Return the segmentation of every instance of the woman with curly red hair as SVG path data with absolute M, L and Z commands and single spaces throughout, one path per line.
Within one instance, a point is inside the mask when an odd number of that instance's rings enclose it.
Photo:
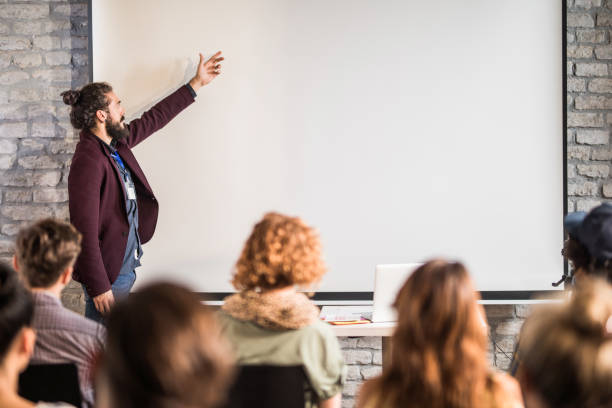
M 330 327 L 318 319 L 319 309 L 303 294 L 296 289 L 309 289 L 320 280 L 326 271 L 321 252 L 321 246 L 317 233 L 300 219 L 276 213 L 268 213 L 254 228 L 237 262 L 232 284 L 241 292 L 226 299 L 219 316 L 225 335 L 233 346 L 239 365 L 303 365 L 307 380 L 305 396 L 306 406 L 318 406 L 324 408 L 340 407 L 341 390 L 343 381 L 344 363 L 337 340 Z
M 359 399 L 359 408 L 414 408 L 418 407 L 439 408 L 508 408 L 523 407 L 518 384 L 508 376 L 491 372 L 487 360 L 487 328 L 483 309 L 477 302 L 478 298 L 465 267 L 460 263 L 432 260 L 419 267 L 404 284 L 397 296 L 394 305 L 398 313 L 398 325 L 392 338 L 391 357 L 381 376 L 364 384 Z

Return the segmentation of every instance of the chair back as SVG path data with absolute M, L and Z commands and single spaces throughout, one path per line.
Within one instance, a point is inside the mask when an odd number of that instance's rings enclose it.
M 72 363 L 65 364 L 43 364 L 29 365 L 25 371 L 20 375 L 18 391 L 19 395 L 35 403 L 40 401 L 53 402 L 64 402 L 79 407 L 83 404 L 79 384 L 78 373 L 76 365 Z
M 224 408 L 305 408 L 305 393 L 309 385 L 302 366 L 293 366 L 245 365 L 239 367 L 236 379 L 228 394 L 228 401 Z

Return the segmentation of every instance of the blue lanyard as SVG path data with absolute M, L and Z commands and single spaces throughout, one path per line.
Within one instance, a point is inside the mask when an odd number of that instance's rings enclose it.
M 116 151 L 114 152 L 112 152 L 111 155 L 124 172 L 125 172 L 126 169 L 124 164 L 122 160 Z

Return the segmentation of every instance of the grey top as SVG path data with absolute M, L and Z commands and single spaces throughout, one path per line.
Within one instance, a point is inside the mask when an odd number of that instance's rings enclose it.
M 129 226 L 128 238 L 123 261 L 119 274 L 123 274 L 131 272 L 141 265 L 140 259 L 142 256 L 143 252 L 138 233 L 138 211 L 137 202 L 135 194 L 135 189 L 130 170 L 126 167 L 112 144 L 110 146 L 105 144 L 109 150 L 118 170 L 121 175 L 126 199 L 125 207 Z M 130 187 L 134 193 L 134 197 L 132 200 L 127 193 Z
M 77 367 L 83 402 L 83 407 L 92 407 L 94 403 L 93 387 L 90 380 L 90 376 L 94 357 L 103 347 L 106 336 L 106 329 L 101 325 L 63 307 L 59 299 L 48 292 L 33 291 L 34 309 L 33 327 L 37 335 L 34 351 L 29 364 L 45 364 L 74 363 Z

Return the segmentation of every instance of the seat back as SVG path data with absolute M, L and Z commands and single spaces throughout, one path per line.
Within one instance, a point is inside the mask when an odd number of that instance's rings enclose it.
M 73 405 L 76 407 L 81 407 L 82 399 L 79 384 L 78 373 L 76 365 L 72 363 L 64 364 L 43 364 L 29 365 L 25 371 L 19 376 L 19 383 L 18 392 L 20 396 L 33 402 L 45 401 L 50 402 L 65 402 Z
M 224 408 L 304 408 L 305 402 L 305 390 L 308 383 L 302 366 L 271 366 L 267 365 L 257 366 L 246 365 L 240 367 L 235 382 L 229 391 L 227 403 Z

